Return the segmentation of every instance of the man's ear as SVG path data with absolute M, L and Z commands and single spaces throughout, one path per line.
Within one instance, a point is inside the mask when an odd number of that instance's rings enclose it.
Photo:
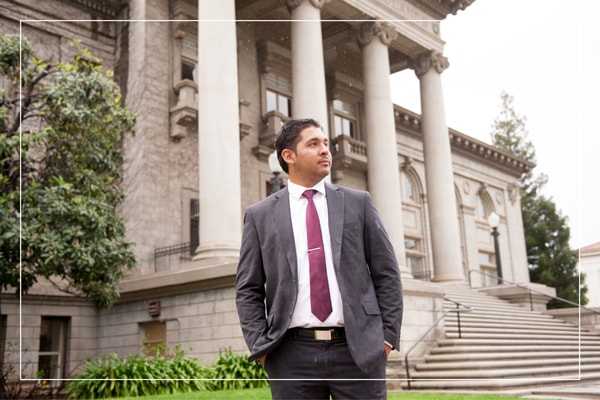
M 281 155 L 283 159 L 288 165 L 296 163 L 295 162 L 295 153 L 290 149 L 283 149 Z

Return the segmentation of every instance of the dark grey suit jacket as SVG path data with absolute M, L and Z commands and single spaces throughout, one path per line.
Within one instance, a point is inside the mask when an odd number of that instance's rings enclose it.
M 403 307 L 403 298 L 399 270 L 394 251 L 370 197 L 366 192 L 325 184 L 333 261 L 342 298 L 344 321 L 347 340 L 352 356 L 361 370 L 368 372 L 382 359 L 384 339 L 398 349 Z M 289 325 L 297 298 L 297 263 L 287 187 L 248 208 L 245 213 L 243 235 L 236 281 L 236 304 L 244 337 L 251 353 L 250 359 L 254 360 L 269 352 L 279 344 Z

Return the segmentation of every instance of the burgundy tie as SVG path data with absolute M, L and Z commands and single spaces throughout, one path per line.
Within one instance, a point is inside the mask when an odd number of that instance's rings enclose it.
M 316 190 L 306 190 L 302 195 L 308 199 L 306 214 L 307 239 L 309 263 L 310 285 L 311 311 L 320 321 L 325 321 L 332 311 L 327 274 L 325 256 L 322 236 L 319 218 L 313 199 Z

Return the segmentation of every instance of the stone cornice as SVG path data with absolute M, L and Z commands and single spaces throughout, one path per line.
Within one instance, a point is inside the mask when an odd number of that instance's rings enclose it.
M 499 167 L 517 177 L 532 170 L 535 166 L 535 164 L 517 156 L 455 130 L 450 128 L 449 131 L 449 139 L 453 151 L 460 151 L 472 157 L 494 165 L 494 166 Z M 394 104 L 394 114 L 397 129 L 403 130 L 413 134 L 421 136 L 421 116 Z
M 123 3 L 121 0 L 105 0 L 101 1 L 93 0 L 68 0 L 72 3 L 74 3 L 85 9 L 92 11 L 107 19 L 117 19 Z
M 423 10 L 433 17 L 439 19 L 445 19 L 449 14 L 455 15 L 459 11 L 464 10 L 476 0 L 419 0 L 417 1 L 409 1 L 414 4 L 419 8 Z
M 169 296 L 227 287 L 233 287 L 235 283 L 235 276 L 238 260 L 231 258 L 192 261 L 177 270 L 160 272 L 153 274 L 127 278 L 120 285 L 120 294 L 119 303 L 134 301 L 153 299 Z
M 517 177 L 532 170 L 535 166 L 535 164 L 501 149 L 468 136 L 450 128 L 449 135 L 452 148 L 463 151 L 474 157 L 488 161 L 500 166 L 509 171 L 515 173 Z

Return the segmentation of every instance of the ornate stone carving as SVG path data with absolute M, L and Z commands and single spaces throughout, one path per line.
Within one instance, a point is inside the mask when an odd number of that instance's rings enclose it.
M 413 64 L 413 68 L 418 78 L 420 78 L 432 68 L 435 68 L 436 71 L 441 74 L 443 71 L 449 67 L 449 62 L 447 58 L 440 53 L 435 51 L 430 51 L 417 59 Z
M 357 40 L 360 46 L 363 47 L 370 43 L 375 37 L 379 38 L 384 45 L 389 46 L 393 40 L 397 37 L 397 33 L 388 23 L 380 21 L 374 21 L 370 22 L 366 22 L 360 25 L 360 27 L 357 33 Z
M 517 199 L 519 191 L 519 186 L 517 183 L 513 182 L 513 183 L 508 184 L 507 189 L 509 199 L 512 205 L 514 205 Z
M 307 0 L 285 0 L 286 5 L 289 10 L 291 10 L 297 7 L 301 4 Z M 310 0 L 311 4 L 316 8 L 320 9 L 327 3 L 332 0 Z
M 175 86 L 175 90 L 177 97 L 177 103 L 170 111 L 170 133 L 171 139 L 177 142 L 188 135 L 188 128 L 197 122 L 197 114 L 198 116 L 196 95 L 197 91 L 197 84 L 194 82 L 186 79 L 181 81 Z

